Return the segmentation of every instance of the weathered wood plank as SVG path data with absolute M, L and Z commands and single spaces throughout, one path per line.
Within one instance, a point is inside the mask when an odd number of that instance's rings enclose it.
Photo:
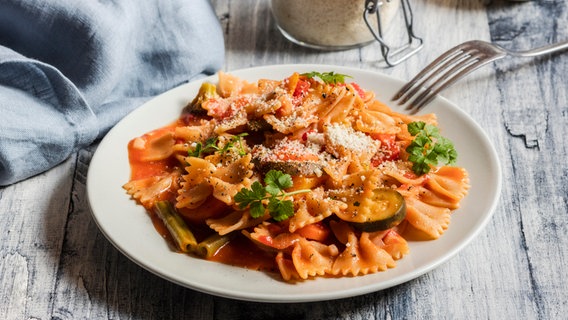
M 59 261 L 69 207 L 69 200 L 67 196 L 71 188 L 74 160 L 70 159 L 49 172 L 19 183 L 0 189 L 0 206 L 1 210 L 0 221 L 3 231 L 0 235 L 0 257 L 1 261 L 0 266 L 0 317 L 8 319 L 33 317 L 46 318 L 50 316 L 53 301 L 51 297 L 56 281 L 55 275 L 59 266 Z M 55 189 L 61 192 L 50 192 Z
M 568 166 L 565 156 L 554 156 L 567 154 L 566 130 L 568 104 L 568 55 L 533 59 L 515 59 L 503 60 L 496 63 L 497 81 L 500 88 L 504 126 L 508 134 L 505 166 L 506 180 L 511 183 L 511 188 L 505 189 L 507 200 L 506 215 L 509 223 L 519 227 L 508 236 L 514 237 L 515 245 L 523 253 L 522 260 L 527 272 L 523 276 L 523 287 L 518 289 L 527 296 L 519 302 L 530 303 L 536 317 L 543 319 L 557 319 L 565 316 L 565 309 L 568 299 L 561 288 L 568 288 L 568 280 L 562 276 L 562 267 L 568 260 L 567 239 L 564 235 L 568 225 L 568 189 L 567 178 Z M 568 32 L 564 22 L 568 20 L 568 11 L 565 2 L 559 1 L 533 2 L 515 6 L 515 14 L 504 4 L 497 4 L 490 11 L 492 40 L 506 47 L 520 50 L 545 45 L 556 41 L 568 39 Z

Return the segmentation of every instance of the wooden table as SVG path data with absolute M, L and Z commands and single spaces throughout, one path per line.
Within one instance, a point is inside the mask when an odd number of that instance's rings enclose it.
M 536 59 L 506 59 L 484 68 L 443 93 L 459 105 L 485 129 L 499 155 L 502 164 L 504 184 L 499 204 L 491 221 L 473 242 L 451 260 L 419 278 L 380 292 L 334 301 L 297 304 L 267 304 L 237 301 L 208 295 L 179 286 L 157 277 L 136 265 L 116 250 L 99 231 L 91 217 L 85 193 L 86 174 L 96 145 L 80 151 L 58 167 L 28 180 L 0 189 L 0 222 L 3 231 L 0 237 L 0 318 L 5 319 L 260 319 L 566 319 L 568 315 L 568 279 L 565 275 L 568 261 L 568 54 Z M 375 70 L 407 80 L 439 54 L 454 45 L 470 39 L 489 40 L 510 48 L 523 49 L 568 39 L 568 7 L 565 0 L 521 2 L 469 0 L 412 1 L 417 33 L 425 39 L 425 47 L 420 53 L 401 65 L 391 68 L 381 68 L 377 63 L 380 57 L 378 45 L 338 52 L 323 52 L 301 48 L 285 40 L 276 29 L 267 0 L 213 0 L 213 4 L 225 30 L 226 44 L 226 70 L 263 65 L 289 63 L 323 63 Z

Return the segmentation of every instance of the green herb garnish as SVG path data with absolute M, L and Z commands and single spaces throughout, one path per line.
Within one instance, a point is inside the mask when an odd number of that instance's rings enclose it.
M 265 187 L 260 182 L 256 181 L 251 185 L 251 189 L 242 188 L 233 198 L 240 208 L 245 209 L 248 205 L 250 209 L 250 215 L 254 218 L 258 218 L 263 216 L 267 210 L 273 219 L 277 221 L 282 221 L 294 216 L 293 202 L 285 199 L 296 194 L 311 192 L 307 189 L 298 190 L 286 193 L 284 190 L 293 186 L 292 179 L 290 175 L 277 170 L 269 170 L 264 179 Z M 268 204 L 265 206 L 265 200 L 268 200 Z
M 329 72 L 319 73 L 321 72 L 312 71 L 312 72 L 300 74 L 308 78 L 318 78 L 322 81 L 327 84 L 336 84 L 340 83 L 341 84 L 345 83 L 345 78 L 351 78 L 351 76 L 343 74 L 335 73 L 333 71 Z
M 221 154 L 227 153 L 226 152 L 231 149 L 235 149 L 240 156 L 242 156 L 246 154 L 243 143 L 242 137 L 249 135 L 246 133 L 241 133 L 241 134 L 234 136 L 222 147 L 217 147 L 218 140 L 218 136 L 208 138 L 204 143 L 198 142 L 193 150 L 189 150 L 188 155 L 190 156 L 202 158 L 204 155 L 211 154 L 217 151 Z
M 431 166 L 435 166 L 440 162 L 447 164 L 454 164 L 457 159 L 457 153 L 452 142 L 448 139 L 441 136 L 437 127 L 433 125 L 427 124 L 424 122 L 413 122 L 408 124 L 408 130 L 411 135 L 415 137 L 406 150 L 409 154 L 408 160 L 414 163 L 412 169 L 418 176 L 427 173 L 431 170 Z
M 193 150 L 189 150 L 188 153 L 189 156 L 201 158 L 205 154 L 209 154 L 214 152 L 218 150 L 217 143 L 217 137 L 209 137 L 204 143 L 198 142 L 197 142 L 195 147 Z
M 226 143 L 223 147 L 219 149 L 220 153 L 223 154 L 229 150 L 230 149 L 235 149 L 239 156 L 244 156 L 246 153 L 243 143 L 243 139 L 241 139 L 249 134 L 247 133 L 242 133 L 232 137 L 231 140 Z

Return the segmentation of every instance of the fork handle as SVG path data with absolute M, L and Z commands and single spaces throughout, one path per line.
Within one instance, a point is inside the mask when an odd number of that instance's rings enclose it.
M 507 50 L 508 53 L 513 56 L 524 57 L 533 57 L 552 53 L 557 52 L 568 49 L 568 40 L 560 42 L 534 49 L 524 51 L 520 51 L 516 52 Z

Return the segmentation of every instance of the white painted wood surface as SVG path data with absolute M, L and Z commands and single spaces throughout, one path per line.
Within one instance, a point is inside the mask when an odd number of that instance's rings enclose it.
M 235 301 L 196 292 L 171 283 L 153 275 L 131 262 L 114 248 L 98 230 L 90 215 L 85 192 L 86 173 L 96 145 L 81 151 L 61 165 L 34 178 L 0 189 L 0 319 L 379 319 L 566 319 L 568 315 L 568 279 L 565 275 L 568 262 L 568 67 L 568 53 L 539 59 L 507 59 L 486 67 L 444 92 L 445 96 L 459 105 L 485 129 L 498 152 L 503 165 L 504 183 L 501 199 L 492 220 L 476 239 L 453 259 L 421 277 L 390 289 L 357 297 L 333 301 L 301 304 L 265 304 Z M 267 0 L 212 0 L 225 31 L 226 43 L 226 70 L 263 65 L 289 63 L 323 63 L 377 70 L 406 80 L 439 54 L 454 45 L 470 39 L 490 40 L 510 48 L 522 49 L 568 39 L 568 3 L 564 0 L 520 2 L 469 0 L 447 0 L 413 1 L 416 32 L 426 40 L 425 48 L 416 56 L 399 66 L 387 70 L 378 66 L 378 45 L 340 52 L 323 52 L 301 48 L 286 41 L 275 28 Z

